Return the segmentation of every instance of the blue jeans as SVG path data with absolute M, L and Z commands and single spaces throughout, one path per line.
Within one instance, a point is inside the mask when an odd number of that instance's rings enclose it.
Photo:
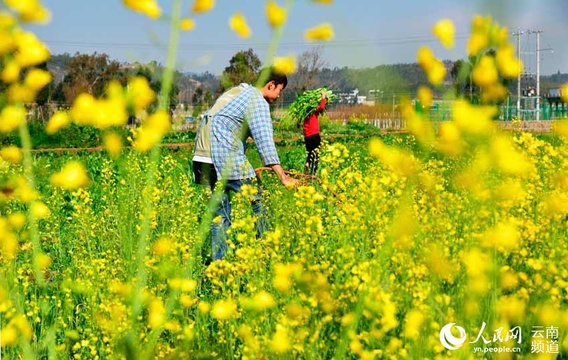
M 222 198 L 215 212 L 215 218 L 221 216 L 221 222 L 211 221 L 212 261 L 222 259 L 227 251 L 227 230 L 231 224 L 231 215 L 230 192 L 240 192 L 243 185 L 247 184 L 250 185 L 256 183 L 258 187 L 258 192 L 254 197 L 252 203 L 252 209 L 257 218 L 256 222 L 257 234 L 257 238 L 261 237 L 268 227 L 266 212 L 262 204 L 261 199 L 262 189 L 260 183 L 255 179 L 245 179 L 241 180 L 228 180 L 222 195 Z

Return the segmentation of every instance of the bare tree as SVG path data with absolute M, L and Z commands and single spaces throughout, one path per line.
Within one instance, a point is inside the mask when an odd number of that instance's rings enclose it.
M 303 90 L 321 86 L 318 82 L 318 76 L 323 68 L 328 67 L 328 63 L 323 59 L 323 46 L 318 46 L 303 52 L 298 56 L 297 63 L 297 72 L 291 76 L 290 87 L 291 92 L 299 93 Z

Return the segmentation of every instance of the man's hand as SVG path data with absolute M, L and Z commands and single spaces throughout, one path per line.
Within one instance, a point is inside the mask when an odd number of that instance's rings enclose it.
M 297 188 L 299 185 L 299 180 L 286 176 L 282 179 L 282 181 L 283 185 L 287 188 Z
M 276 164 L 272 165 L 268 165 L 275 173 L 279 178 L 284 186 L 288 188 L 294 188 L 298 186 L 299 185 L 299 181 L 286 175 L 286 174 L 283 168 L 279 164 Z

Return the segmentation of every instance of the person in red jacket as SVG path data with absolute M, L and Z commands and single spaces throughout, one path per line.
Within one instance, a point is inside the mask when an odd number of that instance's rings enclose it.
M 319 153 L 321 142 L 319 118 L 320 113 L 325 109 L 327 98 L 325 90 L 321 92 L 321 98 L 317 108 L 303 121 L 303 130 L 304 140 L 307 152 L 307 157 L 304 169 L 304 173 L 313 175 L 317 172 L 319 157 Z

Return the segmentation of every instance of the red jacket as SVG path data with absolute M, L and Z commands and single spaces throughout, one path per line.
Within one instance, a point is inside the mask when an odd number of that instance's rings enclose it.
M 326 105 L 326 101 L 325 98 L 322 98 L 318 106 L 313 113 L 308 116 L 304 121 L 303 127 L 303 131 L 304 137 L 306 137 L 317 134 L 320 132 L 319 120 L 318 119 L 319 114 L 323 111 Z

